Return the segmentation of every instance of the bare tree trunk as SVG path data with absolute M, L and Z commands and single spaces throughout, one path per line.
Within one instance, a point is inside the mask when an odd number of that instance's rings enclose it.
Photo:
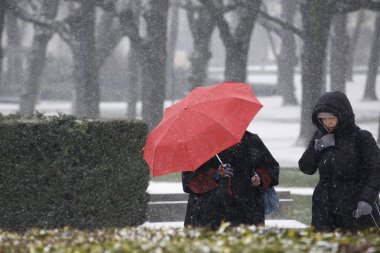
M 301 116 L 301 124 L 300 135 L 297 141 L 297 145 L 305 145 L 311 138 L 315 128 L 312 124 L 311 117 L 313 108 L 321 94 L 324 81 L 326 52 L 329 30 L 331 21 L 331 17 L 329 13 L 327 1 L 311 0 L 302 5 L 301 10 L 303 25 L 305 34 L 304 45 L 302 55 L 302 93 Z
M 76 87 L 76 91 L 73 111 L 76 116 L 82 117 L 95 118 L 99 116 L 100 90 L 98 78 L 96 58 L 95 35 L 95 2 L 91 0 L 92 1 L 84 1 L 72 18 L 71 22 L 69 22 L 73 32 L 75 42 L 70 45 L 73 51 L 74 67 L 74 71 L 73 75 Z
M 345 93 L 346 71 L 348 65 L 347 62 L 348 62 L 347 53 L 349 49 L 349 42 L 350 38 L 347 32 L 347 14 L 345 13 L 343 14 L 336 14 L 333 18 L 332 23 L 333 32 L 331 40 L 330 61 L 330 77 L 331 91 L 340 91 Z
M 22 54 L 21 35 L 17 17 L 11 12 L 7 12 L 6 16 L 7 18 L 6 27 L 7 25 L 7 73 L 6 75 L 7 85 L 10 90 L 9 91 L 14 95 L 18 93 L 22 85 L 23 79 L 23 71 L 22 60 L 23 56 Z
M 32 114 L 35 108 L 37 100 L 39 90 L 40 86 L 40 78 L 43 70 L 45 66 L 46 58 L 46 52 L 47 46 L 53 34 L 52 30 L 48 30 L 39 26 L 35 25 L 35 32 L 31 49 L 28 67 L 29 76 L 25 82 L 23 91 L 21 96 L 20 107 L 20 114 L 27 115 Z M 54 19 L 58 10 L 59 0 L 44 0 L 41 6 L 42 10 L 43 8 L 41 15 L 49 19 Z
M 363 99 L 366 100 L 370 100 L 374 101 L 378 100 L 377 96 L 376 95 L 376 80 L 379 66 L 380 48 L 380 14 L 378 13 L 376 17 L 375 26 L 375 30 L 373 36 L 371 49 L 370 60 L 369 58 L 367 77 L 365 88 L 364 96 Z
M 220 33 L 220 36 L 226 49 L 225 71 L 224 76 L 225 81 L 245 82 L 247 69 L 247 58 L 251 36 L 258 14 L 260 10 L 261 0 L 251 0 L 241 1 L 239 5 L 236 6 L 237 23 L 236 28 L 232 33 L 232 28 L 225 17 L 222 8 L 224 6 L 216 6 L 212 1 L 204 0 L 198 0 L 205 5 L 212 14 Z
M 127 90 L 127 118 L 130 119 L 135 119 L 136 117 L 136 106 L 139 96 L 138 87 L 140 86 L 138 85 L 139 79 L 139 69 L 140 71 L 138 57 L 136 46 L 137 47 L 133 41 L 131 41 L 131 44 L 129 52 L 127 58 L 128 64 L 126 76 Z
M 354 31 L 351 40 L 347 57 L 348 57 L 347 70 L 347 72 L 346 77 L 348 81 L 352 81 L 353 79 L 354 58 L 354 56 L 358 42 L 359 37 L 360 35 L 361 27 L 363 23 L 364 19 L 364 11 L 362 8 L 360 11 L 359 9 L 357 16 Z
M 191 66 L 191 72 L 189 78 L 188 78 L 190 85 L 191 90 L 197 87 L 203 86 L 203 85 L 207 79 L 207 73 L 209 61 L 211 57 L 210 46 L 212 33 L 214 29 L 215 25 L 214 21 L 210 15 L 209 11 L 205 8 L 200 8 L 196 5 L 190 0 L 187 5 L 187 15 L 190 27 L 192 33 L 194 50 L 190 58 Z
M 234 35 L 227 33 L 226 29 L 226 25 L 221 21 L 217 21 L 217 25 L 221 34 L 222 40 L 224 45 L 226 49 L 225 72 L 225 81 L 245 82 L 247 77 L 247 61 L 251 35 L 253 31 L 257 18 L 261 3 L 261 0 L 248 0 L 247 4 L 244 8 L 239 14 L 237 26 Z
M 282 29 L 280 36 L 282 40 L 281 49 L 278 59 L 278 78 L 277 82 L 280 94 L 283 98 L 283 105 L 297 105 L 298 103 L 295 94 L 294 80 L 295 68 L 298 62 L 298 58 L 296 52 L 296 43 L 294 34 L 288 30 Z M 292 24 L 294 23 L 294 19 L 296 7 L 296 2 L 293 0 L 282 0 L 282 14 L 283 18 L 287 23 Z
M 139 80 L 141 70 L 140 63 L 143 61 L 141 60 L 143 41 L 139 36 L 140 16 L 142 9 L 141 3 L 139 0 L 129 1 L 120 19 L 121 26 L 124 30 L 133 29 L 134 33 L 128 35 L 130 43 L 130 48 L 127 57 L 127 67 L 126 78 L 127 92 L 126 96 L 127 108 L 127 119 L 135 119 L 137 115 L 136 108 L 137 102 L 140 97 L 139 91 L 141 86 L 141 80 Z M 130 22 L 126 22 L 127 19 Z
M 142 104 L 143 102 L 142 114 L 143 120 L 147 123 L 150 130 L 152 130 L 161 120 L 163 113 L 163 109 L 166 91 L 165 88 L 166 80 L 165 76 L 166 72 L 166 46 L 167 22 L 168 6 L 169 8 L 168 0 L 150 0 L 150 8 L 144 16 L 147 24 L 147 38 L 143 57 L 141 58 L 142 62 L 141 66 L 142 95 Z
M 247 71 L 248 45 L 243 46 L 240 42 L 236 41 L 235 43 L 229 43 L 226 46 L 226 55 L 224 79 L 225 81 L 236 82 L 246 82 Z
M 96 63 L 98 69 L 101 69 L 103 65 L 106 60 L 113 52 L 115 48 L 123 37 L 122 30 L 118 21 L 115 17 L 114 13 L 110 12 L 104 12 L 100 15 L 98 24 L 96 28 Z
M 174 99 L 175 74 L 175 70 L 174 61 L 177 42 L 178 31 L 179 17 L 179 0 L 172 0 L 170 6 L 170 17 L 168 33 L 167 50 L 167 59 L 166 82 L 166 93 L 167 91 L 166 97 L 171 100 Z
M 3 36 L 3 32 L 4 28 L 7 5 L 5 1 L 0 1 L 0 43 L 2 40 Z M 3 82 L 2 76 L 3 78 L 3 63 L 2 65 L 3 59 L 3 48 L 0 44 L 0 93 L 1 95 L 4 91 Z

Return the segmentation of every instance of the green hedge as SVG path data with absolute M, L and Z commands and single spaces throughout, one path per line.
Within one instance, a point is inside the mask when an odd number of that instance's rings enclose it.
M 146 139 L 147 127 L 144 122 L 130 122 L 121 120 L 111 121 L 96 121 L 80 120 L 67 116 L 58 117 L 38 117 L 38 119 L 11 119 L 12 117 L 0 118 L 0 228 L 22 230 L 32 227 L 49 228 L 68 226 L 79 228 L 118 227 L 129 225 L 137 225 L 144 222 L 148 199 L 146 192 L 149 181 L 149 170 L 142 158 L 142 149 Z
M 119 253 L 150 253 L 154 252 L 175 253 L 222 253 L 311 253 L 327 253 L 343 252 L 348 253 L 369 252 L 380 252 L 380 237 L 377 230 L 365 231 L 354 234 L 347 234 L 339 232 L 327 233 L 316 233 L 309 229 L 303 230 L 283 229 L 241 226 L 231 229 L 221 229 L 214 231 L 186 228 L 165 228 L 159 229 L 139 227 L 132 228 L 102 229 L 91 231 L 75 230 L 68 228 L 53 230 L 29 230 L 24 233 L 11 233 L 0 230 L 0 252 L 25 252 L 44 253 L 48 252 L 65 253 L 83 252 L 94 253 L 100 252 Z

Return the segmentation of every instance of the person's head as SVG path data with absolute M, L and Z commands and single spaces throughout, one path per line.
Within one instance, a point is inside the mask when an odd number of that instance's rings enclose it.
M 336 90 L 335 92 L 327 92 L 322 95 L 318 100 L 316 104 L 313 109 L 312 116 L 312 121 L 315 126 L 322 131 L 326 131 L 326 124 L 332 124 L 336 121 L 336 125 L 333 132 L 343 132 L 350 131 L 356 127 L 355 120 L 355 116 L 351 106 L 350 102 L 345 94 Z M 331 114 L 338 119 L 328 119 L 328 117 L 317 117 L 321 113 L 326 113 L 326 112 Z M 325 124 L 323 124 L 323 118 L 325 118 Z M 329 123 L 328 121 L 334 121 Z
M 327 129 L 330 133 L 335 129 L 339 121 L 337 117 L 331 113 L 327 112 L 321 112 L 319 113 L 318 114 L 318 118 L 321 122 Z

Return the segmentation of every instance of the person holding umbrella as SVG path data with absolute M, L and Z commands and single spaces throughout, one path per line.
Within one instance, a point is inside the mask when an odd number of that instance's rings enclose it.
M 359 128 L 355 123 L 355 116 L 348 98 L 344 93 L 337 91 L 326 93 L 320 97 L 313 110 L 312 117 L 312 123 L 318 128 L 305 151 L 299 161 L 299 167 L 302 172 L 308 175 L 313 175 L 318 169 L 319 173 L 319 181 L 314 191 L 312 199 L 312 225 L 318 231 L 331 231 L 337 229 L 348 231 L 353 231 L 379 225 L 380 159 L 380 151 L 375 140 L 370 132 Z
M 246 224 L 249 225 L 264 225 L 265 219 L 263 193 L 267 187 L 277 185 L 279 176 L 279 165 L 261 140 L 258 135 L 246 131 L 241 141 L 237 144 L 221 152 L 202 165 L 195 172 L 182 172 L 182 182 L 184 191 L 189 193 L 189 197 L 184 225 L 186 226 L 201 227 L 216 229 L 220 226 L 221 222 L 228 222 L 234 225 Z
M 223 221 L 230 222 L 235 225 L 242 224 L 264 224 L 264 200 L 263 195 L 265 188 L 278 184 L 279 170 L 278 164 L 258 136 L 246 131 L 253 118 L 263 106 L 253 92 L 250 85 L 246 83 L 230 82 L 223 82 L 211 86 L 195 88 L 185 97 L 165 110 L 162 120 L 149 134 L 144 149 L 144 158 L 147 162 L 154 177 L 170 173 L 183 172 L 183 185 L 184 191 L 189 193 L 188 207 L 185 222 L 185 226 L 200 226 L 216 229 Z

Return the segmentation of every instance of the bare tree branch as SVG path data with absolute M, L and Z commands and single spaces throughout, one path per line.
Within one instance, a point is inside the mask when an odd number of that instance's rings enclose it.
M 106 11 L 113 11 L 115 8 L 115 4 L 114 0 L 91 0 L 94 1 L 96 6 L 99 7 L 103 8 Z M 64 0 L 67 2 L 76 2 L 83 3 L 85 1 L 91 1 L 89 0 Z
M 237 4 L 231 5 L 233 4 L 231 4 L 224 6 L 221 10 L 221 12 L 225 13 L 229 13 L 228 12 L 236 10 L 238 6 Z
M 259 17 L 257 21 L 263 28 L 269 32 L 274 33 L 278 35 L 282 34 L 281 33 L 282 28 L 279 26 L 277 26 L 272 23 L 263 17 Z
M 280 26 L 284 29 L 286 29 L 292 32 L 297 35 L 302 39 L 304 38 L 304 34 L 303 31 L 292 25 L 285 22 L 278 18 L 272 16 L 262 10 L 260 10 L 259 14 L 264 18 L 273 22 L 274 23 L 278 24 Z
M 224 17 L 223 14 L 224 14 L 223 9 L 220 9 L 216 7 L 212 1 L 206 0 L 199 0 L 209 11 L 214 18 L 217 25 L 219 29 L 220 35 L 221 36 L 223 41 L 228 44 L 233 43 L 233 37 L 231 33 L 230 28 L 227 21 Z
M 134 14 L 132 10 L 131 9 L 127 9 L 123 11 L 119 14 L 119 16 L 120 22 L 124 30 L 124 34 L 128 36 L 131 40 L 139 44 L 140 44 L 141 40 L 140 36 L 139 35 L 139 31 L 138 26 L 135 22 Z
M 59 33 L 63 40 L 67 41 L 71 40 L 68 32 L 69 28 L 63 23 L 55 20 L 48 19 L 38 15 L 34 15 L 33 13 L 30 13 L 26 10 L 18 5 L 15 1 L 9 0 L 7 0 L 8 6 L 9 6 L 9 10 L 13 12 L 16 16 L 26 21 L 52 30 L 55 32 Z
M 380 11 L 380 1 L 376 0 L 336 0 L 329 3 L 329 9 L 331 10 L 332 14 L 340 13 L 344 13 L 356 11 L 360 9 L 367 9 L 375 11 Z

